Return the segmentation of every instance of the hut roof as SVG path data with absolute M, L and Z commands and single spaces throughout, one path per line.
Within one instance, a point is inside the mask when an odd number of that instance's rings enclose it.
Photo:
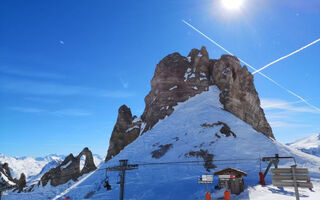
M 230 174 L 240 175 L 247 176 L 247 173 L 243 171 L 237 169 L 231 168 L 228 168 L 221 170 L 214 173 L 215 176 L 220 175 L 228 174 L 232 173 Z

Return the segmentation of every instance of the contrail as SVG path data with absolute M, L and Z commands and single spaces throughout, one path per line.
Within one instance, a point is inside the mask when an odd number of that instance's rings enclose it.
M 297 94 L 283 86 L 279 83 L 272 79 L 266 75 L 259 71 L 258 73 L 273 83 L 279 87 L 283 89 L 292 95 L 296 97 L 306 104 L 319 112 L 320 112 L 320 108 L 317 107 L 313 105 L 303 98 Z M 201 35 L 205 37 L 207 39 L 212 43 L 220 48 L 224 51 L 228 53 L 229 54 L 234 56 L 234 54 L 233 54 L 229 51 L 213 40 L 209 37 L 193 26 L 189 23 L 184 20 L 181 21 L 190 27 Z M 257 69 L 246 62 L 240 58 L 238 58 L 239 60 L 250 68 L 256 71 L 257 71 Z
M 262 70 L 286 58 L 297 53 L 310 46 L 314 44 L 315 44 L 320 41 L 320 38 L 306 45 L 291 53 L 276 60 L 272 62 L 271 62 L 268 64 L 253 72 L 252 74 L 254 74 L 261 71 Z

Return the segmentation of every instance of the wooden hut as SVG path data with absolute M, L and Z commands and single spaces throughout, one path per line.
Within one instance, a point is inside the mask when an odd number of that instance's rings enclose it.
M 244 181 L 242 177 L 243 176 L 247 176 L 247 173 L 237 169 L 230 168 L 226 168 L 226 169 L 221 170 L 214 173 L 214 175 L 219 177 L 219 181 L 218 188 L 220 189 L 224 187 L 230 190 L 232 194 L 240 194 L 244 189 Z

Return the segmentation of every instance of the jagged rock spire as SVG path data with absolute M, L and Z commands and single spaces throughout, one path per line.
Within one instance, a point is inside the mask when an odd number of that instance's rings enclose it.
M 42 186 L 46 186 L 49 181 L 52 186 L 57 186 L 66 183 L 70 180 L 72 180 L 76 181 L 79 177 L 96 169 L 96 167 L 94 163 L 92 152 L 86 147 L 75 157 L 74 158 L 73 154 L 69 154 L 61 164 L 56 167 L 51 169 L 41 177 L 41 181 L 40 180 L 39 184 L 42 183 Z M 80 162 L 81 158 L 84 154 L 85 158 L 85 162 L 84 165 L 82 169 L 80 169 Z
M 137 116 L 132 116 L 131 110 L 126 105 L 122 105 L 119 109 L 118 112 L 118 116 L 117 121 L 115 125 L 110 139 L 108 153 L 106 159 L 106 161 L 110 159 L 115 155 L 119 153 L 122 149 L 133 141 L 139 136 L 141 124 L 141 120 L 136 117 Z
M 196 49 L 192 49 L 186 58 L 178 53 L 174 53 L 169 55 L 164 58 L 157 64 L 154 75 L 151 81 L 151 90 L 145 98 L 145 109 L 138 123 L 133 123 L 131 111 L 126 107 L 120 107 L 117 122 L 112 133 L 108 154 L 106 160 L 110 159 L 139 136 L 139 133 L 143 133 L 151 129 L 159 120 L 163 119 L 174 111 L 174 107 L 179 102 L 183 102 L 196 95 L 207 90 L 209 86 L 215 85 L 221 90 L 220 101 L 223 105 L 224 109 L 251 125 L 254 129 L 268 137 L 274 138 L 271 128 L 265 117 L 264 112 L 260 105 L 260 100 L 257 92 L 254 86 L 254 80 L 252 75 L 245 66 L 241 66 L 239 61 L 235 56 L 223 55 L 218 60 L 210 59 L 206 48 L 203 46 L 200 50 Z M 133 125 L 138 127 L 132 131 Z M 130 128 L 130 134 L 125 134 Z

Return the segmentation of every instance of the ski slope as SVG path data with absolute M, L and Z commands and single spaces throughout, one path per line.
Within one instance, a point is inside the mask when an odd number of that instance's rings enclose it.
M 289 144 L 288 145 L 293 148 L 300 150 L 306 153 L 314 155 L 320 157 L 320 134 L 317 134 L 301 139 Z
M 142 200 L 159 199 L 163 200 L 180 199 L 188 200 L 203 199 L 206 189 L 205 185 L 198 184 L 196 179 L 203 174 L 211 174 L 215 171 L 230 167 L 239 169 L 248 173 L 248 177 L 245 177 L 246 190 L 238 196 L 233 195 L 231 199 L 275 199 L 279 200 L 294 199 L 293 189 L 287 188 L 282 189 L 269 185 L 263 187 L 257 184 L 259 180 L 258 173 L 260 169 L 259 157 L 272 156 L 277 153 L 281 156 L 294 156 L 299 167 L 308 167 L 314 186 L 314 192 L 307 189 L 301 189 L 301 199 L 319 199 L 320 193 L 320 158 L 296 150 L 266 137 L 232 114 L 224 110 L 219 100 L 220 91 L 217 87 L 211 86 L 209 91 L 199 94 L 185 102 L 178 104 L 171 115 L 160 121 L 149 131 L 140 136 L 137 140 L 129 145 L 116 156 L 106 163 L 102 163 L 95 172 L 82 177 L 82 181 L 72 186 L 73 182 L 55 188 L 50 186 L 36 188 L 34 192 L 26 194 L 8 193 L 4 195 L 4 200 L 19 199 L 60 199 L 69 195 L 73 199 L 80 199 L 113 200 L 119 198 L 118 172 L 108 172 L 109 181 L 112 187 L 112 191 L 107 191 L 102 185 L 106 178 L 105 168 L 118 165 L 120 159 L 128 159 L 130 164 L 139 164 L 138 169 L 126 172 L 125 199 L 136 200 Z M 190 152 L 196 152 L 201 150 L 213 155 L 213 164 L 217 167 L 209 172 L 205 169 L 202 157 L 191 156 Z M 221 122 L 228 125 L 235 134 L 228 137 L 220 132 L 222 125 L 204 126 L 202 124 L 211 124 Z M 218 181 L 216 176 L 213 183 L 210 187 L 213 199 L 223 196 L 223 190 L 213 190 Z M 291 160 L 282 160 L 278 165 L 288 167 L 295 163 Z M 162 152 L 163 155 L 157 158 L 152 158 L 153 152 Z M 180 164 L 171 162 L 185 162 L 187 161 L 200 161 L 189 163 Z M 271 184 L 270 174 L 267 175 L 266 183 Z M 158 151 L 164 146 L 170 147 L 165 151 Z M 261 163 L 263 170 L 268 163 Z

